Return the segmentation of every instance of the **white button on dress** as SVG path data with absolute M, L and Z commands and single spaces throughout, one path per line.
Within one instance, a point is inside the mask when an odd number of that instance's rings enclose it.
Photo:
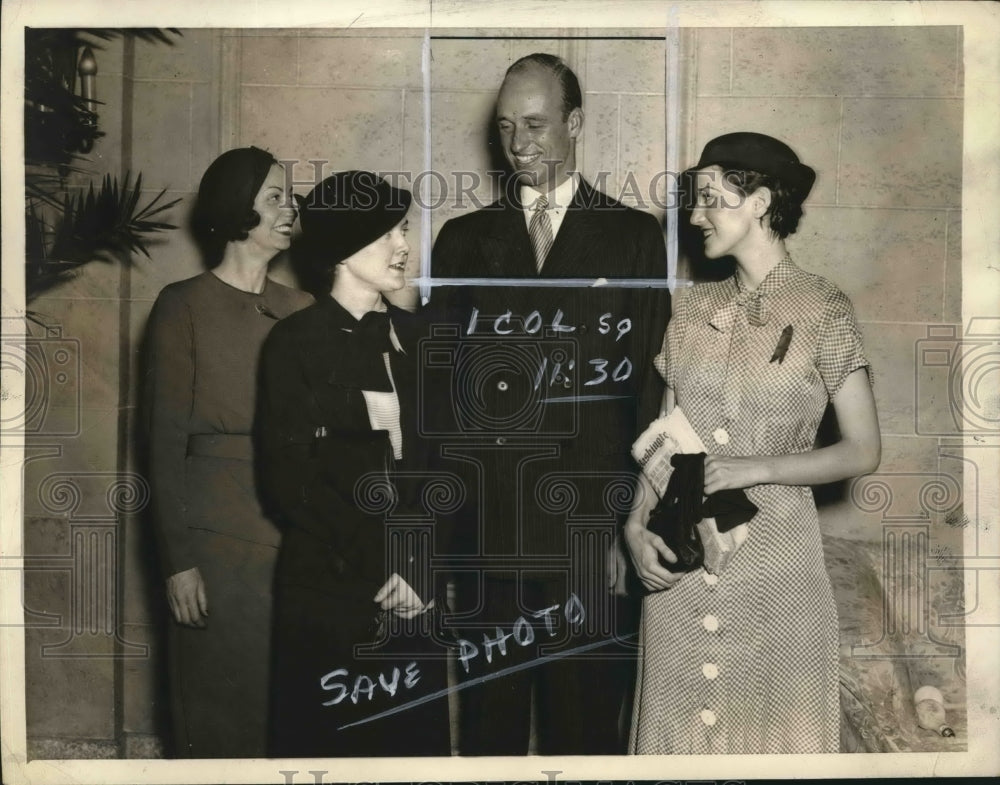
M 715 679 L 719 674 L 718 667 L 713 663 L 705 663 L 702 667 L 702 673 L 705 678 L 709 680 Z
M 714 586 L 718 583 L 719 579 L 717 575 L 711 573 L 707 572 L 703 572 L 703 579 L 708 586 Z
M 717 719 L 715 714 L 712 710 L 708 709 L 703 709 L 700 713 L 700 718 L 706 726 L 712 726 L 716 723 Z
M 729 443 L 730 439 L 728 432 L 724 428 L 720 427 L 713 432 L 713 437 L 717 444 L 721 445 L 725 445 Z
M 719 620 L 713 615 L 709 614 L 704 617 L 702 621 L 705 630 L 712 632 L 718 631 L 719 625 Z

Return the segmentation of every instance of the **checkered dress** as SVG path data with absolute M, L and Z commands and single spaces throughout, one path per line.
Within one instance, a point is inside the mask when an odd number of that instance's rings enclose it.
M 747 489 L 748 496 L 761 509 L 749 525 L 749 536 L 721 577 L 696 569 L 668 590 L 650 595 L 644 600 L 639 671 L 630 750 L 636 754 L 775 753 L 836 753 L 839 743 L 837 611 L 825 567 L 815 504 L 809 487 L 769 485 Z M 799 453 L 811 450 L 825 408 L 852 370 L 868 367 L 850 300 L 826 279 L 802 271 L 786 256 L 753 293 L 741 290 L 736 277 L 695 287 L 677 301 L 661 352 L 654 362 L 709 451 L 732 456 Z M 790 324 L 791 340 L 780 362 L 772 358 Z

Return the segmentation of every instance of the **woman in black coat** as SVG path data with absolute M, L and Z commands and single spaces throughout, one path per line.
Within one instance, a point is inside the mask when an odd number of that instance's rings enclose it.
M 351 171 L 330 176 L 299 202 L 303 253 L 311 265 L 333 270 L 330 296 L 275 326 L 264 348 L 258 421 L 260 483 L 284 532 L 276 575 L 269 753 L 275 756 L 389 756 L 448 755 L 450 751 L 444 646 L 437 642 L 432 621 L 437 611 L 429 568 L 435 522 L 414 502 L 428 476 L 416 436 L 417 356 L 415 317 L 386 303 L 381 294 L 403 288 L 408 249 L 405 237 L 411 193 L 395 189 L 372 173 Z M 407 704 L 432 695 L 436 698 L 399 710 Z

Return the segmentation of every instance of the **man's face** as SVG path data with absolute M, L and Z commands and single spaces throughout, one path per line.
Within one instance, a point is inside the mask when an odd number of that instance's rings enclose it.
M 582 111 L 578 108 L 574 109 L 564 118 L 562 108 L 562 97 L 558 79 L 547 68 L 530 66 L 505 78 L 498 96 L 496 116 L 504 154 L 514 171 L 529 184 L 545 192 L 550 191 L 563 182 L 575 168 L 575 141 L 582 127 Z

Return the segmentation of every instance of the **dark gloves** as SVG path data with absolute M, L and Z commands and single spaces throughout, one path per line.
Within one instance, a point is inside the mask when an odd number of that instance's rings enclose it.
M 663 565 L 672 572 L 688 572 L 702 566 L 704 561 L 704 548 L 696 526 L 704 518 L 715 518 L 718 531 L 725 532 L 751 519 L 758 509 L 748 498 L 742 489 L 723 490 L 704 499 L 704 465 L 705 453 L 691 454 L 678 454 L 671 456 L 671 464 L 674 468 L 663 496 L 650 514 L 646 529 L 661 537 L 677 558 L 677 562 Z

